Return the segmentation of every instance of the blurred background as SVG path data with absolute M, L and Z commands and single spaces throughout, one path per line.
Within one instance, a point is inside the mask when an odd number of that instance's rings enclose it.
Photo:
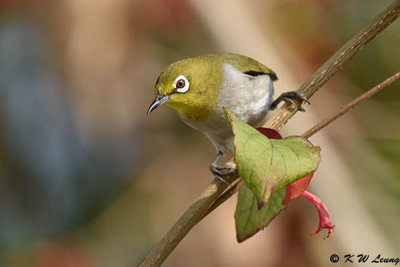
M 173 61 L 203 54 L 229 51 L 248 55 L 271 67 L 279 75 L 275 94 L 296 89 L 345 42 L 392 2 L 388 0 L 267 0 L 223 0 L 219 1 L 205 0 L 84 0 L 55 1 L 0 0 L 0 266 L 134 266 L 148 253 L 212 179 L 208 167 L 215 154 L 214 148 L 205 136 L 185 126 L 167 106 L 146 117 L 146 111 L 154 96 L 154 82 L 163 68 Z M 318 224 L 318 214 L 309 201 L 302 198 L 296 199 L 263 231 L 241 244 L 236 243 L 233 217 L 236 201 L 234 196 L 194 228 L 165 262 L 166 266 L 328 266 L 330 254 L 380 254 L 384 257 L 400 257 L 400 233 L 397 228 L 400 217 L 400 84 L 396 83 L 310 139 L 313 143 L 322 147 L 322 161 L 309 190 L 324 200 L 336 225 L 334 236 L 324 241 L 325 232 L 311 237 Z M 350 100 L 400 70 L 400 22 L 396 21 L 372 42 L 312 98 L 304 113 L 298 114 L 284 128 L 284 135 L 299 135 Z

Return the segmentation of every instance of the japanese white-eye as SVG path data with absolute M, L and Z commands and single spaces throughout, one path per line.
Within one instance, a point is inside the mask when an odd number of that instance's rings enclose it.
M 237 54 L 229 53 L 221 53 L 202 56 L 181 60 L 171 64 L 159 75 L 155 85 L 155 98 L 148 110 L 148 114 L 159 106 L 164 104 L 176 110 L 180 118 L 189 126 L 202 132 L 211 140 L 217 151 L 217 155 L 210 168 L 213 174 L 224 182 L 223 176 L 233 171 L 217 166 L 226 151 L 233 149 L 233 134 L 223 111 L 222 107 L 229 109 L 241 120 L 255 127 L 262 125 L 265 121 L 268 111 L 275 108 L 282 100 L 290 102 L 292 97 L 306 101 L 302 96 L 292 92 L 284 93 L 273 102 L 273 81 L 277 80 L 276 74 L 270 69 L 252 58 Z

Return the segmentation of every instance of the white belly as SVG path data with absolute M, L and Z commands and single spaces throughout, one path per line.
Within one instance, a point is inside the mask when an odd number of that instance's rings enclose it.
M 272 80 L 268 75 L 250 76 L 239 71 L 229 64 L 224 64 L 224 82 L 222 86 L 216 113 L 211 116 L 207 120 L 194 122 L 185 121 L 188 125 L 205 133 L 213 143 L 217 150 L 224 151 L 228 149 L 232 150 L 232 139 L 233 135 L 221 107 L 225 107 L 231 111 L 241 120 L 255 127 L 262 125 L 265 121 L 272 99 L 274 89 Z
M 270 76 L 266 75 L 252 76 L 244 74 L 228 64 L 224 64 L 224 83 L 222 87 L 219 104 L 220 103 L 220 108 L 225 107 L 232 111 L 241 120 L 253 126 L 258 126 L 263 123 L 268 112 L 270 104 L 272 103 L 273 89 L 273 84 Z

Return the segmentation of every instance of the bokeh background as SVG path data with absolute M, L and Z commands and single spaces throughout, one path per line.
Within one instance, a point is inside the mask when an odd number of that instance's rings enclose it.
M 185 126 L 169 108 L 163 107 L 146 117 L 146 111 L 153 98 L 155 80 L 166 65 L 179 59 L 215 52 L 237 52 L 256 58 L 277 72 L 276 94 L 296 89 L 345 42 L 392 2 L 388 0 L 250 0 L 146 0 L 58 0 L 0 0 L 0 266 L 134 266 L 143 258 L 212 179 L 207 167 L 215 154 L 214 148 L 203 135 Z M 322 147 L 322 162 L 309 190 L 324 200 L 336 225 L 335 233 L 329 240 L 324 240 L 325 233 L 310 237 L 318 224 L 318 213 L 307 200 L 300 198 L 294 201 L 263 231 L 241 244 L 236 243 L 233 217 L 236 201 L 234 196 L 194 228 L 165 262 L 166 266 L 328 266 L 330 254 L 369 254 L 373 257 L 380 253 L 384 257 L 400 257 L 400 233 L 397 228 L 400 217 L 400 85 L 398 82 L 310 139 L 313 143 Z M 358 95 L 400 70 L 400 22 L 396 21 L 367 46 L 313 98 L 305 113 L 297 114 L 283 130 L 286 135 L 301 134 L 329 114 Z

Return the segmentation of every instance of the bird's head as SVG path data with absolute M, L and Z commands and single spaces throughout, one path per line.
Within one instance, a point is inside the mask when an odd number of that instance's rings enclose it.
M 155 85 L 155 92 L 156 96 L 148 110 L 148 114 L 164 103 L 168 106 L 174 108 L 184 118 L 190 120 L 200 120 L 206 117 L 216 109 L 217 101 L 220 91 L 222 83 L 222 63 L 216 59 L 198 57 L 196 58 L 191 58 L 178 61 L 168 66 L 159 76 Z

